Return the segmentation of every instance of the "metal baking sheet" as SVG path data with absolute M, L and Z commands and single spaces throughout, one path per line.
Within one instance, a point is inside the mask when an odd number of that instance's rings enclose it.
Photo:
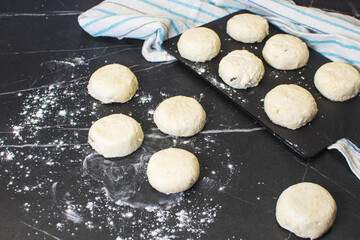
M 346 137 L 358 145 L 360 145 L 360 136 L 359 131 L 360 113 L 359 108 L 360 100 L 359 96 L 346 102 L 333 102 L 328 100 L 321 95 L 314 86 L 313 79 L 315 73 L 318 68 L 330 60 L 309 47 L 310 57 L 306 66 L 300 69 L 287 71 L 275 69 L 266 63 L 262 56 L 262 50 L 265 43 L 268 38 L 276 34 L 285 33 L 273 25 L 269 23 L 269 35 L 260 43 L 247 44 L 235 41 L 226 33 L 226 22 L 234 15 L 249 11 L 239 11 L 204 25 L 202 25 L 214 30 L 219 36 L 221 40 L 221 51 L 217 57 L 210 61 L 203 63 L 196 63 L 185 59 L 180 56 L 177 49 L 177 42 L 180 35 L 167 40 L 163 44 L 163 48 L 185 65 L 214 87 L 228 98 L 239 106 L 250 116 L 256 120 L 270 131 L 275 136 L 303 157 L 309 158 L 314 156 L 336 141 L 341 138 Z M 279 84 L 296 84 L 305 88 L 313 95 L 317 103 L 319 111 L 316 117 L 312 122 L 301 128 L 296 130 L 291 130 L 278 126 L 271 122 L 265 113 L 263 107 L 263 103 L 266 93 Z M 245 49 L 253 53 L 263 61 L 265 68 L 265 74 L 259 85 L 253 88 L 242 90 L 231 88 L 222 81 L 218 74 L 218 64 L 223 57 L 230 52 L 237 49 Z

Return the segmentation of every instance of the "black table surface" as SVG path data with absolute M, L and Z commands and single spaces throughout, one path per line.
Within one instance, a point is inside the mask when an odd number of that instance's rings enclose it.
M 360 239 L 360 182 L 351 172 L 343 156 L 335 150 L 326 150 L 311 159 L 302 158 L 274 137 L 223 96 L 178 62 L 149 63 L 141 55 L 142 41 L 132 39 L 92 38 L 78 26 L 77 17 L 80 13 L 99 3 L 99 0 L 27 1 L 2 0 L 0 4 L 0 74 L 1 123 L 0 131 L 0 239 L 234 239 L 298 239 L 295 235 L 281 228 L 276 222 L 275 211 L 276 202 L 281 192 L 289 186 L 304 181 L 317 183 L 326 188 L 336 200 L 338 212 L 334 226 L 321 238 L 326 239 Z M 201 167 L 200 178 L 193 188 L 181 194 L 165 196 L 152 189 L 146 179 L 146 165 L 152 153 L 168 147 L 177 147 L 189 150 L 198 157 Z M 138 151 L 128 157 L 109 161 L 96 154 L 87 143 L 87 130 L 95 120 L 112 113 L 123 113 L 131 116 L 141 123 L 145 136 L 144 143 Z M 198 99 L 207 113 L 207 123 L 202 133 L 190 138 L 178 138 L 162 134 L 156 127 L 152 119 L 153 111 L 162 100 L 174 95 L 186 95 Z M 125 104 L 102 105 L 88 95 L 86 85 L 91 74 L 100 67 L 111 63 L 118 63 L 128 66 L 138 78 L 140 88 L 134 98 Z M 299 5 L 316 7 L 360 17 L 360 2 L 356 0 L 337 1 L 333 0 L 296 0 Z M 359 126 L 352 126 L 354 131 L 359 131 Z

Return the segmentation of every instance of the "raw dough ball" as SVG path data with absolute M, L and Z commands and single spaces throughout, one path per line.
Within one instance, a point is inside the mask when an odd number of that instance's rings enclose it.
M 147 167 L 147 174 L 150 185 L 158 191 L 166 194 L 182 192 L 187 190 L 192 187 L 199 177 L 200 169 L 198 160 L 195 155 L 185 150 L 177 148 L 169 148 L 155 153 L 151 157 Z
M 119 64 L 111 64 L 102 67 L 95 71 L 90 78 L 88 85 L 88 91 L 91 96 L 96 99 L 104 103 L 122 103 L 126 102 L 132 98 L 136 92 L 138 88 L 138 82 L 136 77 L 129 68 Z
M 299 68 L 305 66 L 309 58 L 309 53 L 307 45 L 303 41 L 296 37 L 291 35 L 285 34 L 276 34 L 267 40 L 263 49 L 263 56 L 266 62 L 273 67 L 277 69 L 284 70 L 291 70 Z
M 274 123 L 287 128 L 291 129 L 295 129 L 299 128 L 303 126 L 314 119 L 318 111 L 316 102 L 310 92 L 303 88 L 294 84 L 282 84 L 274 88 L 266 94 L 264 101 L 264 108 L 267 115 L 270 119 Z
M 316 87 L 322 95 L 329 99 L 333 101 L 346 101 L 358 95 L 360 91 L 360 74 L 357 69 L 350 65 L 345 63 L 337 62 L 330 62 L 321 66 L 317 71 L 314 78 L 314 82 Z
M 262 61 L 252 53 L 246 50 L 235 50 L 226 55 L 220 62 L 219 67 L 219 74 L 223 81 L 232 87 L 239 89 L 245 89 L 249 87 L 253 87 L 258 85 L 264 75 L 265 70 Z
M 304 182 L 291 186 L 282 192 L 277 202 L 276 209 L 276 218 L 280 226 L 294 233 L 298 236 L 304 238 L 316 239 L 323 235 L 333 224 L 336 216 L 337 208 L 335 201 L 327 190 L 317 184 Z
M 260 16 L 253 14 L 246 13 L 240 14 L 234 16 L 228 20 L 227 25 L 227 34 L 235 40 L 240 41 L 246 43 L 251 43 L 260 42 L 268 35 L 269 31 L 269 27 L 268 23 L 266 19 Z
M 107 158 L 121 157 L 126 156 L 132 153 L 138 149 L 142 143 L 144 136 L 142 129 L 140 125 L 137 121 L 130 117 L 123 114 L 113 114 L 102 118 L 98 120 L 90 127 L 89 131 L 88 140 L 90 145 L 100 154 Z
M 193 98 L 189 97 L 181 96 L 176 96 L 167 99 L 160 103 L 156 109 L 154 113 L 154 121 L 158 128 L 164 133 L 176 136 L 187 137 L 192 136 L 196 134 L 202 130 L 206 122 L 206 114 L 204 110 L 198 101 Z
M 180 55 L 184 58 L 194 62 L 204 62 L 210 60 L 216 56 L 217 56 L 220 51 L 221 45 L 220 39 L 216 32 L 208 28 L 202 27 L 197 28 L 189 29 L 182 34 L 178 41 L 177 45 Z

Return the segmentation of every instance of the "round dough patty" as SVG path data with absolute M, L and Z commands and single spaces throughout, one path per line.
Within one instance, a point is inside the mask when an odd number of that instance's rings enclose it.
M 264 108 L 267 115 L 270 119 L 274 123 L 287 128 L 291 129 L 295 129 L 299 128 L 303 126 L 314 119 L 318 111 L 316 102 L 310 92 L 303 88 L 294 84 L 283 84 L 277 86 L 267 93 L 264 100 Z
M 221 42 L 219 37 L 216 32 L 208 28 L 202 27 L 193 28 L 186 31 L 181 35 L 178 41 L 177 45 L 180 55 L 184 58 L 194 62 L 203 62 L 208 61 L 217 56 L 220 51 L 221 46 Z
M 187 190 L 193 186 L 198 179 L 200 171 L 199 162 L 195 155 L 185 150 L 177 148 L 167 148 L 169 149 L 162 150 L 153 154 L 149 161 L 147 168 L 147 172 L 148 180 L 151 186 L 160 192 L 167 194 L 182 192 Z
M 304 238 L 316 239 L 323 235 L 333 224 L 335 220 L 337 209 L 335 201 L 328 191 L 319 185 L 312 183 L 305 182 L 291 186 L 282 192 L 277 202 L 276 209 L 276 218 L 280 226 L 294 233 L 298 236 Z
M 284 70 L 291 70 L 300 68 L 306 65 L 309 58 L 309 53 L 307 45 L 303 41 L 296 37 L 291 35 L 285 34 L 276 34 L 267 40 L 264 47 L 262 52 L 265 60 L 268 64 L 277 69 Z
M 329 99 L 333 101 L 346 101 L 358 95 L 360 91 L 360 74 L 357 69 L 350 65 L 345 63 L 337 62 L 330 62 L 321 66 L 317 71 L 314 78 L 314 83 L 316 87 L 322 95 Z
M 219 68 L 219 74 L 223 81 L 228 84 L 228 85 L 237 89 L 245 89 L 251 87 L 257 86 L 263 77 L 265 71 L 264 66 L 261 60 L 249 51 L 245 50 L 234 50 L 228 54 L 220 61 Z
M 227 34 L 235 40 L 246 43 L 251 43 L 260 42 L 268 35 L 269 31 L 269 26 L 267 20 L 264 18 L 254 14 L 245 13 L 239 14 L 234 16 L 228 20 L 227 25 Z
M 176 136 L 187 137 L 192 136 L 196 134 L 202 130 L 206 122 L 206 114 L 204 110 L 198 101 L 193 98 L 184 96 L 176 96 L 167 99 L 160 103 L 156 109 L 153 117 L 155 123 L 160 130 L 165 133 Z
M 144 136 L 142 129 L 140 125 L 137 121 L 130 117 L 123 114 L 113 114 L 102 118 L 98 120 L 90 127 L 88 137 L 89 144 L 100 154 L 107 158 L 121 157 L 126 156 L 132 153 L 138 149 L 142 143 Z
M 110 64 L 100 68 L 94 72 L 90 78 L 88 85 L 88 91 L 91 96 L 96 99 L 104 103 L 122 103 L 126 102 L 132 98 L 136 92 L 138 88 L 138 82 L 136 77 L 130 69 L 120 64 Z

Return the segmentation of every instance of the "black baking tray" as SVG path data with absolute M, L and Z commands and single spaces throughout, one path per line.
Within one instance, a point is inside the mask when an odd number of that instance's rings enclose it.
M 333 102 L 323 97 L 316 89 L 313 82 L 313 78 L 316 71 L 320 66 L 331 61 L 309 47 L 310 57 L 306 66 L 300 69 L 287 71 L 275 69 L 266 63 L 262 56 L 262 50 L 265 43 L 268 38 L 276 34 L 285 33 L 273 25 L 269 23 L 269 35 L 260 43 L 247 44 L 236 41 L 230 38 L 226 31 L 226 24 L 229 19 L 236 14 L 248 12 L 243 10 L 229 15 L 202 26 L 215 30 L 221 39 L 221 50 L 218 56 L 210 61 L 203 63 L 195 63 L 181 57 L 178 52 L 177 47 L 177 43 L 180 35 L 166 40 L 162 45 L 165 50 L 175 57 L 187 67 L 191 69 L 198 75 L 239 106 L 250 116 L 259 122 L 275 136 L 303 157 L 310 158 L 314 156 L 341 138 L 346 137 L 356 144 L 360 144 L 359 124 L 360 120 L 360 100 L 359 96 L 345 102 Z M 266 93 L 279 84 L 296 84 L 305 88 L 314 96 L 318 106 L 318 113 L 315 119 L 307 125 L 296 130 L 292 130 L 281 127 L 271 122 L 265 113 L 263 107 L 263 103 Z M 237 49 L 245 49 L 253 53 L 263 61 L 265 69 L 265 74 L 259 85 L 253 88 L 242 90 L 231 88 L 222 81 L 218 74 L 218 66 L 221 59 L 230 52 Z

